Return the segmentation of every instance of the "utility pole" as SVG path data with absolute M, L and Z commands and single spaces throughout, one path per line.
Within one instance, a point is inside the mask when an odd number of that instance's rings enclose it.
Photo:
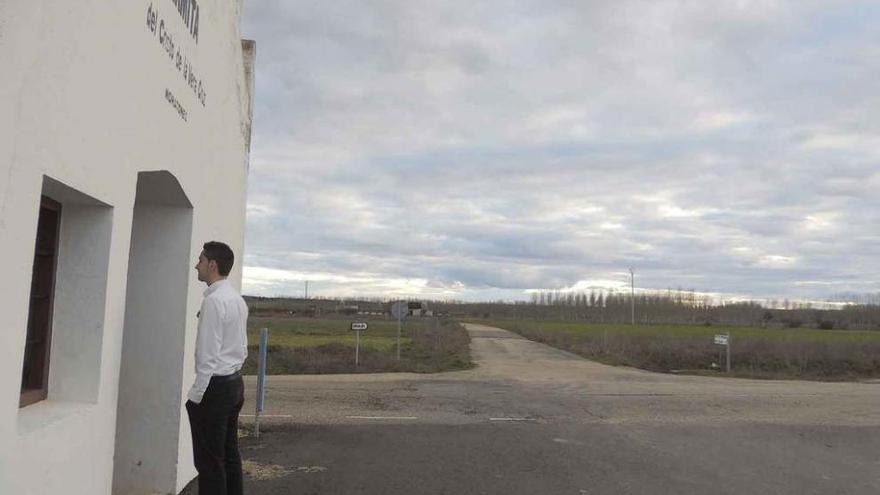
M 635 326 L 635 315 L 634 306 L 635 302 L 634 293 L 634 272 L 631 266 L 629 269 L 631 276 L 631 324 Z
M 309 282 L 307 279 L 305 282 L 304 299 L 308 300 L 308 288 Z

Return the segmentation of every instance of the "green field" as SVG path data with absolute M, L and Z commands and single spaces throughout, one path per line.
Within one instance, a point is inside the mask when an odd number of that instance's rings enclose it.
M 368 330 L 361 332 L 360 341 L 362 348 L 369 347 L 386 350 L 396 346 L 397 340 L 397 321 L 374 319 L 327 319 L 305 318 L 257 317 L 248 318 L 248 341 L 250 345 L 259 345 L 260 328 L 269 328 L 269 344 L 288 347 L 314 347 L 325 344 L 336 343 L 354 347 L 356 343 L 356 333 L 350 330 L 351 321 L 362 321 L 368 323 Z M 426 321 L 405 321 L 401 335 L 401 346 L 411 343 L 410 335 L 414 332 L 423 331 L 426 327 Z
M 251 316 L 248 322 L 249 355 L 242 372 L 246 374 L 256 373 L 261 328 L 269 329 L 267 369 L 268 374 L 307 374 L 411 371 L 412 372 L 435 372 L 468 368 L 472 366 L 469 351 L 469 338 L 463 327 L 453 321 L 430 318 L 404 321 L 400 341 L 400 359 L 397 358 L 397 339 L 398 325 L 396 320 L 376 318 L 324 318 L 265 316 Z M 353 321 L 367 322 L 369 329 L 361 332 L 359 362 L 355 366 L 356 333 L 349 329 Z
M 760 328 L 715 326 L 657 325 L 612 325 L 550 321 L 522 320 L 470 320 L 474 322 L 511 330 L 533 340 L 566 350 L 603 363 L 636 367 L 653 371 L 702 374 L 717 372 L 725 366 L 725 347 L 714 345 L 713 335 L 730 333 L 731 376 L 757 378 L 793 378 L 819 380 L 852 380 L 880 377 L 880 331 L 867 331 Z
M 779 341 L 828 342 L 880 342 L 880 331 L 830 330 L 822 330 L 802 328 L 790 329 L 717 326 L 658 325 L 599 324 L 546 321 L 514 320 L 467 320 L 471 322 L 513 330 L 517 329 L 565 334 L 602 336 L 607 332 L 609 336 L 622 336 L 664 338 L 704 338 L 711 340 L 715 334 L 730 333 L 732 340 L 739 338 Z

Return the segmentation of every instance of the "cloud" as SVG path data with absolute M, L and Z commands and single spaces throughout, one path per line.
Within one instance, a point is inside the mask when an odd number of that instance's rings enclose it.
M 642 288 L 684 287 L 765 297 L 827 297 L 840 291 L 877 291 L 880 219 L 878 153 L 880 100 L 874 82 L 880 69 L 880 46 L 872 22 L 880 8 L 871 2 L 766 1 L 696 2 L 637 1 L 465 2 L 290 2 L 272 1 L 246 3 L 245 34 L 259 42 L 256 119 L 249 192 L 245 288 L 254 293 L 297 294 L 304 278 L 312 277 L 326 294 L 433 295 L 466 299 L 527 296 L 529 290 L 574 287 L 591 280 L 617 280 L 622 269 L 635 266 Z

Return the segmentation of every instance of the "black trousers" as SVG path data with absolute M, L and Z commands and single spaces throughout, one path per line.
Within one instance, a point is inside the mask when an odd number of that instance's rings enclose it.
M 199 495 L 243 495 L 242 465 L 238 442 L 238 417 L 244 401 L 242 377 L 238 376 L 232 379 L 212 378 L 200 404 L 188 400 L 186 406 L 191 428 L 192 436 L 194 463 L 198 473 Z

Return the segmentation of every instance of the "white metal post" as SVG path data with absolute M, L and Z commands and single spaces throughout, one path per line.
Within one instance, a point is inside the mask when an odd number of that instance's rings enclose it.
M 726 358 L 726 369 L 727 373 L 730 373 L 731 369 L 731 342 L 730 333 L 728 330 L 727 335 L 727 342 L 726 349 L 727 353 Z
M 398 316 L 397 342 L 397 361 L 400 361 L 401 334 L 402 318 L 402 311 L 399 311 Z

